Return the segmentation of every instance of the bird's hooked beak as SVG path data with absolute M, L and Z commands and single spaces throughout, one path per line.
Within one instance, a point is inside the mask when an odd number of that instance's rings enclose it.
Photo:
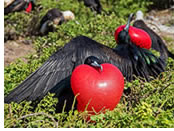
M 102 65 L 98 64 L 95 60 L 94 62 L 90 64 L 94 67 L 100 68 L 102 72 L 103 70 L 103 69 Z
M 128 21 L 125 28 L 123 29 L 126 30 L 128 32 L 130 25 L 131 21 L 133 20 L 134 14 L 135 13 L 131 13 L 129 16 Z
M 61 20 L 61 18 L 57 18 L 53 19 L 53 24 L 58 25 Z

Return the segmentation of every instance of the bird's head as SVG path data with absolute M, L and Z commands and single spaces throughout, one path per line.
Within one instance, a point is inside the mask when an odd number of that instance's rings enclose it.
M 128 17 L 128 21 L 126 25 L 122 25 L 117 28 L 115 32 L 115 39 L 118 45 L 119 44 L 127 44 L 132 43 L 137 46 L 141 48 L 150 49 L 152 44 L 151 38 L 150 37 L 148 33 L 141 29 L 131 26 L 130 25 L 130 24 L 134 17 L 134 14 L 130 14 L 129 19 Z
M 56 26 L 57 25 L 61 24 L 62 22 L 61 21 L 61 17 L 57 17 L 52 20 L 52 24 Z
M 130 15 L 128 19 L 128 21 L 126 25 L 122 25 L 116 29 L 115 34 L 115 39 L 118 44 L 125 44 L 129 43 L 130 39 L 129 30 L 130 26 L 130 22 L 132 21 L 134 14 L 133 13 L 131 14 Z
M 101 64 L 103 63 L 96 57 L 94 56 L 90 56 L 86 58 L 84 64 L 86 64 L 96 68 L 100 68 L 101 70 L 102 72 L 103 70 L 103 68 Z

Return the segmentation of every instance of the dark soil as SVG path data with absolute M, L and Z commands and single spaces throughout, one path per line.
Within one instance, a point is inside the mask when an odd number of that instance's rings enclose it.
M 26 61 L 25 56 L 29 54 L 34 53 L 35 50 L 34 49 L 31 41 L 25 40 L 10 40 L 4 43 L 4 66 L 10 65 L 9 64 L 17 59 L 17 58 L 21 58 L 25 61 Z

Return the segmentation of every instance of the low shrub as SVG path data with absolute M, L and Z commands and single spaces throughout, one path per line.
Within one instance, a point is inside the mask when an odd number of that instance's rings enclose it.
M 95 115 L 91 117 L 91 120 L 96 122 L 86 121 L 87 113 L 85 112 L 82 113 L 72 109 L 68 112 L 56 113 L 55 110 L 58 99 L 54 97 L 54 94 L 48 93 L 37 105 L 33 106 L 34 103 L 28 101 L 24 101 L 18 104 L 13 102 L 4 106 L 4 128 L 17 127 L 53 127 L 77 127 L 86 128 L 90 127 L 92 128 L 97 127 L 103 128 L 110 127 L 114 128 L 123 127 L 174 127 L 174 61 L 169 58 L 166 70 L 165 72 L 161 73 L 159 77 L 147 83 L 144 79 L 138 78 L 131 82 L 125 82 L 125 89 L 131 88 L 131 92 L 129 95 L 123 94 L 120 102 L 113 111 L 108 111 L 104 114 Z M 57 27 L 55 32 L 51 32 L 46 36 L 28 36 L 28 39 L 32 39 L 36 53 L 26 56 L 27 62 L 25 62 L 19 59 L 7 66 L 4 71 L 4 94 L 5 96 L 13 89 L 17 86 L 30 74 L 43 64 L 48 58 L 53 53 L 57 50 L 62 47 L 73 38 L 79 35 L 85 35 L 101 43 L 110 47 L 115 47 L 116 45 L 115 40 L 113 35 L 115 30 L 118 26 L 126 23 L 127 17 L 130 13 L 134 12 L 140 9 L 146 11 L 148 6 L 151 2 L 143 0 L 130 0 L 126 1 L 122 0 L 101 0 L 104 11 L 101 15 L 95 14 L 91 10 L 84 6 L 82 2 L 79 3 L 78 0 L 38 0 L 37 4 L 43 7 L 39 14 L 36 10 L 29 14 L 22 12 L 13 13 L 4 17 L 5 23 L 5 28 L 13 28 L 17 33 L 20 36 L 26 37 L 28 27 L 34 17 L 38 17 L 38 22 L 47 11 L 52 8 L 58 8 L 63 11 L 66 10 L 70 10 L 75 13 L 76 19 L 72 21 L 69 21 Z

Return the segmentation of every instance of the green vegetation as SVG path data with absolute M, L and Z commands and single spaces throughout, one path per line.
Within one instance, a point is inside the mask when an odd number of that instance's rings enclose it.
M 24 80 L 31 73 L 44 63 L 50 55 L 63 46 L 73 38 L 79 35 L 84 35 L 111 47 L 115 47 L 116 45 L 113 35 L 115 30 L 118 26 L 126 23 L 127 17 L 130 13 L 134 12 L 140 9 L 147 12 L 147 8 L 150 3 L 145 0 L 109 0 L 111 1 L 101 0 L 101 2 L 105 11 L 100 15 L 94 14 L 91 10 L 84 6 L 82 2 L 80 3 L 76 0 L 37 0 L 37 4 L 41 4 L 43 8 L 40 12 L 34 11 L 30 14 L 23 12 L 18 13 L 18 12 L 10 14 L 4 17 L 5 21 L 5 28 L 7 27 L 14 29 L 18 36 L 22 36 L 33 40 L 33 44 L 37 53 L 26 56 L 27 60 L 27 63 L 19 59 L 5 68 L 4 73 L 4 85 L 5 83 L 4 95 L 6 95 Z M 56 113 L 55 110 L 58 99 L 53 97 L 54 94 L 49 94 L 37 104 L 37 107 L 33 108 L 32 103 L 25 101 L 19 104 L 15 103 L 5 104 L 4 111 L 4 127 L 78 127 L 83 127 L 81 128 L 90 127 L 174 127 L 174 61 L 169 58 L 167 65 L 166 71 L 162 73 L 159 77 L 150 82 L 146 82 L 139 78 L 131 82 L 125 82 L 125 89 L 131 88 L 131 94 L 127 95 L 123 95 L 121 101 L 113 111 L 108 111 L 104 114 L 95 115 L 90 118 L 95 122 L 86 121 L 85 118 L 88 117 L 86 112 L 80 113 L 76 110 L 72 110 L 68 112 Z M 37 25 L 42 16 L 50 9 L 55 7 L 61 10 L 70 10 L 75 13 L 76 19 L 77 20 L 69 21 L 57 27 L 57 32 L 51 32 L 46 36 L 41 37 L 39 36 L 33 36 L 29 35 L 29 27 L 34 28 L 33 25 Z M 34 22 L 33 19 L 39 20 Z

